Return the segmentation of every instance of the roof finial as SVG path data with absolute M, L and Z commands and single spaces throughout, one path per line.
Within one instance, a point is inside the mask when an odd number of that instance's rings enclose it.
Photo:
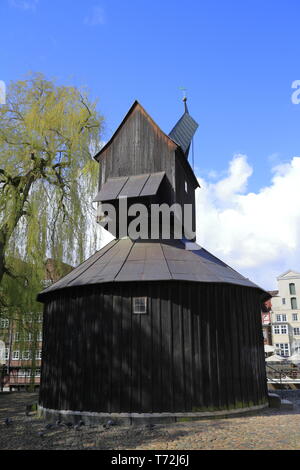
M 185 88 L 181 88 L 181 89 L 183 93 L 183 97 L 182 102 L 183 100 L 184 104 L 185 113 L 188 113 L 187 102 L 187 98 L 186 93 L 187 89 Z

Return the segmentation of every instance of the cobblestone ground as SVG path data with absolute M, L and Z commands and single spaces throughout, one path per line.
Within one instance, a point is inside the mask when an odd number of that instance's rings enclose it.
M 15 450 L 55 450 L 79 449 L 94 450 L 98 449 L 123 450 L 144 450 L 148 449 L 159 450 L 259 450 L 300 450 L 300 391 L 285 391 L 284 397 L 294 402 L 294 410 L 278 410 L 268 408 L 253 415 L 218 419 L 209 419 L 162 425 L 148 426 L 82 426 L 78 428 L 65 425 L 54 425 L 49 428 L 46 421 L 38 417 L 36 412 L 25 413 L 27 404 L 37 403 L 37 394 L 22 393 L 0 394 L 0 449 Z M 6 424 L 6 418 L 11 418 L 11 424 Z

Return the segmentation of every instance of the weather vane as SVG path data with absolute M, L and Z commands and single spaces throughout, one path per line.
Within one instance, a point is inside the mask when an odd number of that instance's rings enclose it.
M 187 111 L 187 106 L 186 101 L 187 103 L 187 97 L 186 93 L 187 89 L 183 87 L 181 87 L 180 90 L 181 90 L 183 94 L 183 98 L 182 100 L 184 103 L 186 113 Z

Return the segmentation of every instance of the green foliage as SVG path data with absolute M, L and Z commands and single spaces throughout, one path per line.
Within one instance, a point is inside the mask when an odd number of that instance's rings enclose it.
M 0 154 L 1 158 L 0 181 L 0 257 L 4 255 L 10 262 L 5 261 L 5 268 L 1 276 L 14 271 L 13 260 L 19 258 L 31 265 L 41 274 L 44 261 L 48 257 L 76 264 L 83 260 L 92 197 L 95 193 L 98 171 L 97 164 L 93 160 L 90 150 L 93 143 L 99 142 L 103 119 L 97 112 L 95 103 L 90 103 L 87 96 L 75 87 L 57 86 L 51 81 L 46 80 L 41 74 L 35 74 L 28 79 L 9 84 L 7 92 L 7 104 L 0 107 Z
M 66 266 L 62 262 L 74 265 L 82 261 L 86 255 L 87 235 L 92 233 L 92 200 L 97 187 L 98 165 L 92 158 L 91 151 L 100 141 L 103 125 L 103 118 L 98 114 L 95 103 L 90 101 L 87 94 L 74 87 L 57 85 L 40 74 L 34 74 L 25 79 L 9 84 L 7 91 L 7 103 L 0 107 L 0 297 L 3 307 L 0 312 L 0 317 L 10 317 L 24 326 L 24 313 L 29 312 L 39 314 L 42 306 L 36 302 L 36 295 L 43 287 L 42 282 L 45 278 L 45 261 L 50 258 L 56 261 L 56 277 L 65 273 Z

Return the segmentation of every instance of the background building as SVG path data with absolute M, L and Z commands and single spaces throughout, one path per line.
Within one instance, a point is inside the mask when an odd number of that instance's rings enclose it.
M 5 358 L 6 362 L 0 373 L 0 389 L 4 390 L 17 391 L 29 389 L 33 390 L 38 388 L 40 384 L 42 349 L 42 308 L 40 311 L 32 312 L 21 311 L 6 315 L 4 310 L 1 312 L 0 323 L 0 340 L 4 341 L 5 345 Z M 42 284 L 45 288 L 58 280 L 62 273 L 68 273 L 73 267 L 63 263 L 57 263 L 52 259 L 48 259 L 45 264 L 45 275 Z M 24 286 L 24 293 L 26 288 L 26 283 Z
M 289 270 L 277 277 L 278 285 L 278 290 L 270 292 L 272 296 L 272 309 L 270 313 L 272 341 L 276 352 L 279 356 L 289 357 L 300 352 L 300 272 Z M 265 323 L 268 320 L 263 317 L 263 331 L 266 327 Z

